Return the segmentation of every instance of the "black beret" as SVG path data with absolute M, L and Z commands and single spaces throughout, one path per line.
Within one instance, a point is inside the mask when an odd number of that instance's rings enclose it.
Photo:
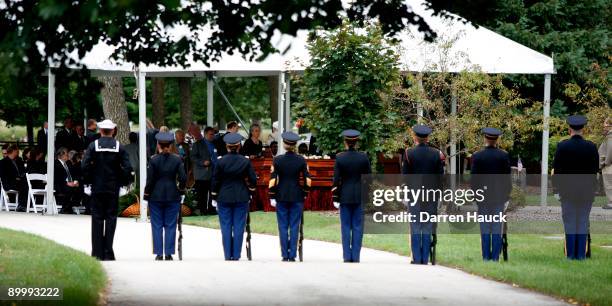
M 360 136 L 360 132 L 356 130 L 352 129 L 347 129 L 342 132 L 341 135 L 342 136 L 347 139 L 356 139 Z
M 484 134 L 486 138 L 495 139 L 497 139 L 502 133 L 502 131 L 496 128 L 488 127 L 486 127 L 481 130 L 483 134 Z
M 582 129 L 587 123 L 587 118 L 581 115 L 573 115 L 568 117 L 567 117 L 566 121 L 573 129 L 578 130 Z
M 412 129 L 415 134 L 419 137 L 426 137 L 430 134 L 432 133 L 432 129 L 430 127 L 423 125 L 414 125 Z
M 174 142 L 174 134 L 171 132 L 160 132 L 156 134 L 155 137 L 158 142 Z
M 234 145 L 239 144 L 242 140 L 243 139 L 242 135 L 241 135 L 237 133 L 228 133 L 224 135 L 223 140 L 226 144 L 230 145 Z
M 284 142 L 290 145 L 294 145 L 295 144 L 300 140 L 300 136 L 297 134 L 293 132 L 289 131 L 281 133 L 281 136 Z

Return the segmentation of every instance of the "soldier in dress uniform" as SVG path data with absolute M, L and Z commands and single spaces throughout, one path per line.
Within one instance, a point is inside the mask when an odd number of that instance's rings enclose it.
M 417 125 L 412 128 L 415 147 L 406 149 L 402 157 L 402 174 L 409 174 L 408 184 L 410 189 L 418 189 L 422 188 L 431 189 L 439 189 L 441 186 L 441 176 L 444 171 L 444 156 L 441 151 L 428 145 L 428 138 L 432 131 L 430 127 L 423 125 Z M 432 239 L 432 234 L 434 234 L 434 223 L 427 221 L 420 222 L 420 212 L 426 212 L 432 215 L 437 214 L 437 201 L 420 201 L 416 203 L 408 203 L 409 213 L 417 217 L 410 224 L 411 238 L 412 264 L 428 264 Z
M 505 151 L 497 148 L 498 137 L 503 133 L 497 128 L 486 127 L 481 130 L 484 135 L 486 148 L 473 154 L 472 159 L 472 167 L 471 174 L 473 174 L 471 181 L 473 190 L 481 189 L 485 191 L 484 196 L 484 200 L 478 204 L 478 215 L 493 216 L 498 215 L 504 211 L 505 204 L 509 200 L 512 187 L 510 174 L 511 170 L 509 154 Z M 502 250 L 502 229 L 503 223 L 499 222 L 480 222 L 482 258 L 486 261 L 490 260 L 495 261 L 499 261 L 499 256 Z
M 82 162 L 83 173 L 85 174 L 86 182 L 91 184 L 92 243 L 92 255 L 100 260 L 115 260 L 113 249 L 113 242 L 117 219 L 119 191 L 120 187 L 129 184 L 133 178 L 133 174 L 128 155 L 119 142 L 112 137 L 116 125 L 111 120 L 107 119 L 98 124 L 101 134 L 100 138 L 89 144 Z
M 249 208 L 250 194 L 255 191 L 257 178 L 249 158 L 239 154 L 240 143 L 243 138 L 239 133 L 227 133 L 223 138 L 228 153 L 221 158 L 213 170 L 213 175 L 211 185 L 211 195 L 213 199 L 213 205 L 217 208 L 219 217 L 225 260 L 232 261 L 238 261 L 241 256 L 243 237 Z
M 180 201 L 181 195 L 184 191 L 187 178 L 185 168 L 181 156 L 171 152 L 171 145 L 174 141 L 174 135 L 170 132 L 159 132 L 155 136 L 161 152 L 152 156 L 147 169 L 147 180 L 144 192 L 144 199 L 148 201 L 151 218 L 151 222 L 153 241 L 153 251 L 156 256 L 154 260 L 173 260 L 172 256 L 175 252 L 176 229 L 178 217 L 181 207 Z
M 344 262 L 359 262 L 363 235 L 363 208 L 361 200 L 361 175 L 371 173 L 371 167 L 367 154 L 356 151 L 355 147 L 360 135 L 360 131 L 350 129 L 342 132 L 346 151 L 337 155 L 335 160 L 332 193 L 335 206 L 340 209 L 341 232 L 342 240 Z
M 276 209 L 279 232 L 282 260 L 294 262 L 297 254 L 297 247 L 299 230 L 299 226 L 302 218 L 303 204 L 311 185 L 311 181 L 306 160 L 300 155 L 296 153 L 296 146 L 300 136 L 292 132 L 285 132 L 281 135 L 286 153 L 275 157 L 273 163 L 271 170 L 271 178 L 269 184 L 269 193 L 271 204 Z M 300 176 L 303 176 L 303 184 L 300 186 Z
M 598 150 L 595 144 L 583 138 L 582 133 L 583 128 L 587 123 L 587 119 L 580 115 L 574 115 L 567 118 L 569 129 L 570 138 L 559 143 L 556 150 L 553 163 L 554 173 L 553 180 L 555 189 L 559 191 L 562 208 L 562 216 L 565 234 L 565 252 L 568 259 L 582 260 L 586 258 L 587 248 L 587 237 L 589 230 L 589 216 L 597 186 L 597 174 L 599 166 L 599 157 Z

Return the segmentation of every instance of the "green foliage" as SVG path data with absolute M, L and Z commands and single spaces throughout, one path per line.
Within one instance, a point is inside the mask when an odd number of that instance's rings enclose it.
M 342 130 L 351 128 L 361 131 L 360 148 L 370 155 L 371 160 L 376 160 L 376 153 L 383 151 L 384 144 L 397 130 L 397 122 L 399 118 L 390 106 L 393 89 L 398 83 L 400 78 L 396 48 L 393 42 L 385 37 L 378 25 L 368 25 L 364 28 L 359 28 L 345 21 L 338 29 L 328 32 L 320 31 L 310 37 L 308 46 L 311 56 L 311 63 L 303 75 L 303 87 L 299 101 L 295 103 L 296 116 L 303 118 L 305 124 L 316 134 L 318 147 L 325 153 L 334 153 L 344 149 L 340 135 Z
M 603 70 L 607 72 L 610 64 L 609 52 L 611 43 L 610 38 L 612 27 L 612 12 L 609 0 L 541 0 L 535 1 L 505 0 L 496 2 L 496 8 L 491 13 L 481 18 L 478 23 L 539 52 L 553 56 L 557 73 L 552 79 L 552 97 L 562 98 L 573 111 L 582 109 L 571 97 L 564 94 L 565 88 L 569 83 L 584 88 L 591 80 L 591 64 L 597 64 Z M 517 84 L 521 86 L 521 90 L 524 96 L 541 100 L 542 76 L 529 76 L 523 75 L 510 78 Z M 611 102 L 609 88 L 599 86 L 595 88 Z
M 53 288 L 58 287 L 63 289 L 63 300 L 31 301 L 18 301 L 0 300 L 0 305 L 100 305 L 102 296 L 108 279 L 100 262 L 84 253 L 36 235 L 0 228 L 0 282 L 3 286 Z

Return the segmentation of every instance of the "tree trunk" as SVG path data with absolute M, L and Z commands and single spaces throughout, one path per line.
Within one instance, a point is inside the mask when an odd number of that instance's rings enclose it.
M 116 138 L 121 144 L 129 144 L 129 131 L 130 133 L 128 114 L 127 109 L 127 105 L 125 101 L 122 79 L 121 77 L 99 77 L 99 79 L 103 84 L 101 91 L 103 111 L 104 113 L 104 117 L 111 120 L 116 124 L 118 129 Z
M 278 121 L 278 83 L 279 81 L 278 76 L 269 76 L 268 79 L 268 83 L 270 102 L 271 118 L 271 122 Z
M 152 78 L 152 108 L 153 114 L 152 121 L 155 127 L 158 128 L 161 126 L 165 125 L 165 101 L 164 97 L 165 87 L 165 78 Z
M 184 131 L 186 131 L 193 120 L 192 102 L 191 89 L 191 78 L 179 78 L 179 86 L 181 105 L 180 103 L 181 121 L 181 126 Z

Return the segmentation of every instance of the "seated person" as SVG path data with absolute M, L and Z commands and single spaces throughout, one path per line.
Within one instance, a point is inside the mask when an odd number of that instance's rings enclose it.
M 74 178 L 70 169 L 68 149 L 62 147 L 57 150 L 56 157 L 54 175 L 54 182 L 55 196 L 57 204 L 62 206 L 61 214 L 62 213 L 68 214 L 73 213 L 72 207 L 79 206 L 80 196 L 80 189 L 79 181 Z
M 6 156 L 0 162 L 0 178 L 2 182 L 2 186 L 5 191 L 11 190 L 15 190 L 19 192 L 19 197 L 17 211 L 26 211 L 26 207 L 28 194 L 28 187 L 25 175 L 26 173 L 25 167 L 23 162 L 19 156 L 19 150 L 17 145 L 9 145 L 6 150 Z
M 263 154 L 263 145 L 259 138 L 261 133 L 261 129 L 259 125 L 255 123 L 251 125 L 249 135 L 249 137 L 244 143 L 240 150 L 240 154 L 252 158 L 261 157 Z

